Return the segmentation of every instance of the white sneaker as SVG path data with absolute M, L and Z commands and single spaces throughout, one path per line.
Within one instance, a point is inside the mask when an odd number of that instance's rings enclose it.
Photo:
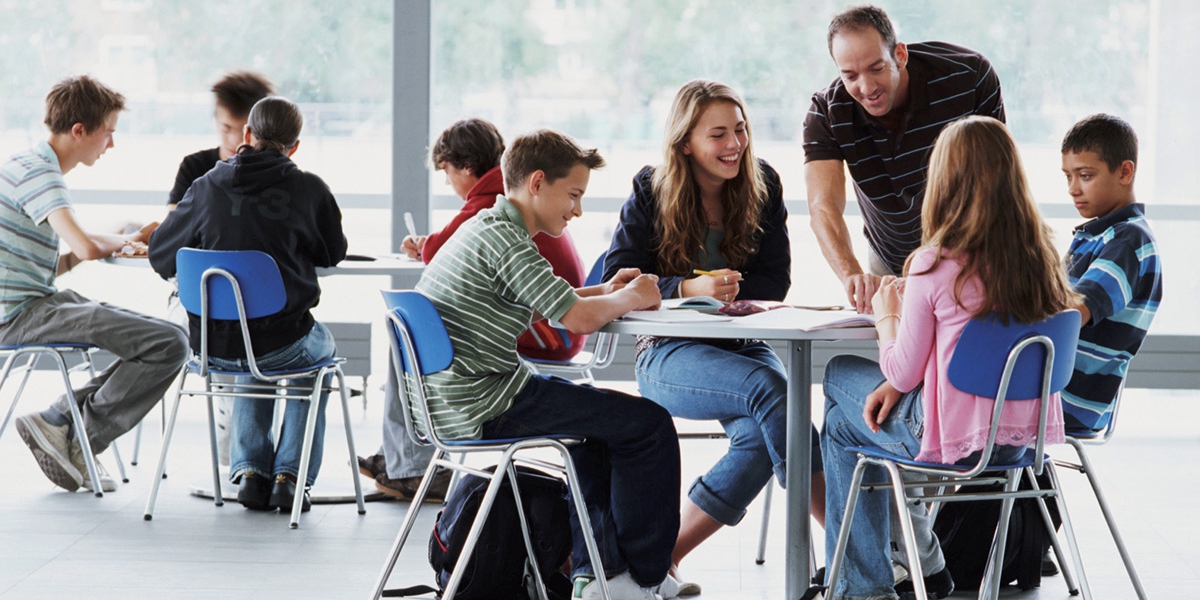
M 679 582 L 674 579 L 669 573 L 666 578 L 653 590 L 665 600 L 672 600 L 676 598 L 680 595 L 680 587 Z
M 67 438 L 69 427 L 50 425 L 38 412 L 16 417 L 15 426 L 20 436 L 32 452 L 39 466 L 48 479 L 57 486 L 72 492 L 79 488 L 83 478 L 78 470 L 69 459 L 70 443 Z
M 611 600 L 664 600 L 655 590 L 660 586 L 648 587 L 642 587 L 633 579 L 630 573 L 627 571 L 607 580 L 609 595 Z M 603 600 L 598 581 L 594 580 L 585 586 L 579 594 L 572 597 L 584 600 Z
M 80 486 L 89 491 L 94 491 L 83 454 L 82 447 L 76 439 L 72 438 L 70 442 L 70 459 L 72 464 L 81 474 L 81 482 Z M 117 488 L 116 480 L 109 474 L 101 461 L 97 458 L 93 456 L 96 468 L 100 481 L 102 492 L 114 492 Z

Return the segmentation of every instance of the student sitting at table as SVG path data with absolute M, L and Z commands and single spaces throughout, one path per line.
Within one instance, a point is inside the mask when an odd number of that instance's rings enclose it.
M 176 275 L 175 252 L 184 247 L 217 250 L 259 250 L 271 255 L 279 266 L 288 298 L 280 313 L 248 321 L 252 344 L 260 370 L 279 370 L 306 366 L 335 356 L 334 340 L 324 325 L 315 321 L 309 310 L 319 302 L 320 290 L 314 268 L 333 266 L 345 258 L 347 242 L 342 230 L 340 210 L 328 187 L 317 175 L 300 170 L 290 158 L 298 148 L 303 119 L 298 106 L 283 97 L 266 97 L 254 105 L 244 130 L 244 143 L 235 155 L 195 181 L 151 239 L 150 262 L 164 279 Z M 273 402 L 236 397 L 233 407 L 230 479 L 239 484 L 238 501 L 251 510 L 289 509 L 299 486 L 304 492 L 303 511 L 311 509 L 307 488 L 313 484 L 321 466 L 327 392 L 322 393 L 307 480 L 298 484 L 298 472 L 309 402 L 287 402 L 278 447 L 272 441 Z M 208 343 L 211 364 L 220 369 L 246 371 L 248 367 L 238 321 L 211 322 Z M 192 348 L 199 351 L 199 315 L 188 314 Z M 296 385 L 312 384 L 301 379 Z
M 435 169 L 445 171 L 447 182 L 466 203 L 445 228 L 428 236 L 406 237 L 401 248 L 411 258 L 419 258 L 428 264 L 437 252 L 462 224 L 479 212 L 494 205 L 498 196 L 505 191 L 500 161 L 505 142 L 496 127 L 487 120 L 472 118 L 455 122 L 440 134 L 430 151 L 430 162 Z M 395 498 L 408 499 L 413 498 L 432 453 L 432 448 L 413 445 L 395 399 L 397 395 L 394 371 L 389 368 L 385 391 L 385 416 L 382 448 L 373 456 L 358 459 L 360 471 L 374 479 L 377 489 Z M 538 319 L 517 340 L 517 349 L 522 356 L 537 359 L 567 361 L 583 348 L 586 336 L 551 326 L 547 319 Z M 585 279 L 583 267 L 569 232 L 565 231 L 558 238 L 541 232 L 533 237 L 539 253 L 549 261 L 555 275 L 564 279 L 574 287 L 582 286 Z M 447 491 L 450 473 L 443 470 L 428 494 L 432 500 L 441 500 Z
M 70 271 L 84 261 L 105 258 L 127 246 L 142 251 L 155 223 L 126 236 L 86 231 L 76 217 L 63 176 L 81 164 L 91 166 L 111 147 L 120 112 L 125 109 L 125 97 L 86 75 L 57 81 L 47 96 L 45 122 L 51 132 L 48 140 L 10 158 L 0 166 L 0 289 L 0 345 L 25 345 L 54 342 L 90 343 L 114 354 L 118 358 L 95 378 L 74 391 L 92 452 L 98 453 L 137 424 L 157 404 L 188 356 L 184 331 L 168 322 L 88 299 L 71 290 L 56 288 L 56 276 Z M 44 411 L 18 416 L 14 425 L 48 479 L 69 492 L 82 487 L 93 491 L 81 444 L 77 442 L 65 394 Z M 116 490 L 116 481 L 96 462 L 102 491 Z M 60 253 L 60 241 L 65 241 L 70 251 Z
M 429 264 L 416 288 L 436 305 L 454 348 L 452 365 L 427 379 L 434 428 L 447 439 L 490 439 L 562 433 L 587 439 L 571 449 L 606 572 L 594 573 L 576 514 L 572 508 L 574 598 L 600 598 L 595 576 L 606 576 L 613 599 L 648 600 L 676 595 L 667 574 L 678 526 L 679 450 L 674 424 L 666 410 L 641 398 L 533 373 L 516 351 L 516 340 L 537 314 L 556 321 L 578 334 L 590 333 L 630 310 L 659 306 L 655 277 L 625 268 L 603 285 L 576 289 L 554 273 L 531 239 L 540 232 L 559 237 L 571 219 L 579 215 L 592 169 L 601 167 L 604 161 L 595 149 L 585 150 L 565 135 L 545 129 L 516 138 L 502 159 L 507 194 L 463 224 Z
M 183 158 L 178 169 L 173 188 L 169 191 L 168 208 L 174 208 L 182 199 L 187 190 L 195 180 L 212 169 L 217 162 L 226 160 L 236 154 L 243 141 L 244 129 L 251 108 L 261 99 L 274 94 L 273 84 L 263 75 L 249 71 L 238 71 L 227 74 L 212 86 L 211 90 L 215 97 L 214 122 L 220 141 L 219 147 L 198 151 Z
M 643 168 L 633 179 L 633 192 L 625 204 L 605 264 L 606 277 L 625 267 L 658 274 L 661 297 L 711 296 L 725 302 L 740 299 L 783 301 L 790 286 L 790 249 L 780 179 L 774 168 L 754 156 L 750 127 L 743 100 L 734 90 L 720 83 L 698 80 L 685 84 L 677 94 L 668 115 L 662 166 Z M 638 336 L 636 372 L 640 392 L 678 417 L 719 421 L 731 440 L 728 452 L 690 487 L 683 509 L 681 528 L 673 556 L 673 572 L 684 557 L 724 525 L 736 525 L 745 516 L 747 507 L 774 475 L 785 484 L 787 384 L 785 368 L 769 344 L 755 340 L 710 340 Z M 811 511 L 820 522 L 824 517 L 824 487 L 818 437 L 814 430 Z M 699 585 L 691 582 L 680 587 L 684 594 L 699 594 Z M 695 269 L 707 270 L 715 275 L 692 276 Z
M 988 436 L 993 400 L 959 392 L 947 381 L 947 367 L 962 329 L 974 317 L 994 313 L 1025 324 L 1040 321 L 1077 304 L 1053 244 L 1050 229 L 1042 219 L 1030 193 L 1015 143 L 1003 124 L 991 117 L 971 116 L 955 122 L 941 131 L 932 151 L 922 217 L 922 246 L 909 257 L 904 279 L 886 276 L 872 299 L 880 347 L 880 363 L 854 356 L 837 356 L 827 364 L 823 383 L 826 401 L 821 441 L 827 480 L 826 557 L 832 559 L 857 458 L 847 446 L 880 446 L 925 462 L 975 465 Z M 890 502 L 888 493 L 859 495 L 840 583 L 827 598 L 898 598 L 889 552 Z M 1018 402 L 1004 405 L 992 464 L 1008 464 L 1020 456 L 1038 431 L 1038 402 Z M 924 509 L 912 510 L 915 528 L 923 528 L 931 546 L 919 549 L 930 597 L 944 598 L 955 589 Z M 1046 445 L 1064 442 L 1060 395 L 1054 394 L 1049 412 Z M 868 467 L 862 483 L 877 483 L 885 480 L 880 467 Z

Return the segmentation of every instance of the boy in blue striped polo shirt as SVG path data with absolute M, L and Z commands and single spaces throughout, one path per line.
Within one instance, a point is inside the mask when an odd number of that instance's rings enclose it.
M 677 590 L 667 575 L 679 527 L 680 475 L 679 448 L 673 422 L 665 409 L 645 399 L 533 373 L 517 354 L 516 341 L 537 315 L 557 321 L 574 333 L 589 334 L 630 310 L 655 307 L 661 302 L 655 276 L 624 268 L 606 284 L 576 289 L 554 273 L 549 262 L 540 255 L 532 239 L 539 231 L 558 237 L 571 219 L 578 216 L 592 170 L 605 164 L 595 149 L 585 150 L 564 134 L 543 130 L 515 138 L 501 160 L 506 193 L 461 226 L 430 262 L 416 288 L 437 306 L 455 353 L 450 367 L 427 378 L 427 395 L 434 429 L 448 439 L 492 439 L 561 433 L 586 439 L 572 451 L 613 599 L 648 600 L 676 596 Z M 577 518 L 572 507 L 574 597 L 588 599 L 601 597 Z
M 1140 347 L 1162 298 L 1161 274 L 1155 238 L 1145 218 L 1144 205 L 1136 202 L 1133 188 L 1137 156 L 1137 137 L 1130 125 L 1120 118 L 1097 113 L 1078 122 L 1068 131 L 1061 146 L 1063 170 L 1074 205 L 1082 217 L 1092 219 L 1077 227 L 1065 261 L 1073 287 L 1084 297 L 1081 305 L 1082 323 L 1074 375 L 1062 395 L 1066 430 L 1084 432 L 1103 429 L 1112 417 L 1112 407 L 1131 360 Z

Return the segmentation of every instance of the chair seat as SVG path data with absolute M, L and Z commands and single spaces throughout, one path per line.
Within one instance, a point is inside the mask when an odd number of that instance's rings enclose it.
M 279 370 L 261 371 L 262 375 L 273 376 L 300 375 L 309 374 L 323 368 L 342 364 L 345 362 L 345 358 L 335 357 L 334 358 L 324 361 L 302 368 L 297 369 Z M 232 376 L 243 376 L 252 377 L 253 373 L 249 371 L 235 371 L 223 370 L 209 366 L 208 372 L 221 375 Z M 202 369 L 199 361 L 194 358 L 187 362 L 186 368 L 193 373 L 200 373 Z
M 1099 439 L 1103 437 L 1105 431 L 1097 431 L 1089 429 L 1084 429 L 1082 430 L 1068 430 L 1063 433 L 1067 436 L 1079 440 L 1086 441 Z
M 532 358 L 522 355 L 523 359 L 528 362 L 539 365 L 564 368 L 583 368 L 588 367 L 593 355 L 591 351 L 583 351 L 566 361 L 560 360 L 542 359 Z
M 577 442 L 582 440 L 582 437 L 562 434 L 549 434 L 533 436 L 512 438 L 490 439 L 452 440 L 442 440 L 443 445 L 453 448 L 467 448 L 478 449 L 482 447 L 493 446 L 507 446 L 519 442 L 531 440 L 554 440 L 564 442 L 574 441 Z
M 21 345 L 0 345 L 0 351 L 13 351 L 30 348 L 48 348 L 56 350 L 83 350 L 98 349 L 99 347 L 91 344 L 68 342 L 56 342 L 52 343 L 33 343 Z
M 958 465 L 917 461 L 911 458 L 887 452 L 877 447 L 847 447 L 846 451 L 860 454 L 877 459 L 888 460 L 900 465 L 930 469 L 940 469 L 949 473 L 970 471 L 976 465 Z M 992 471 L 1019 469 L 1033 466 L 1035 462 L 1035 449 L 1027 448 L 1025 454 L 1015 463 L 1004 465 L 989 465 L 987 470 Z

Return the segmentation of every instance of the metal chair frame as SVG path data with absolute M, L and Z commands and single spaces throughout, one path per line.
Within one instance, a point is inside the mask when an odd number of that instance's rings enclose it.
M 184 263 L 187 254 L 202 262 L 209 257 L 216 259 L 235 254 L 269 262 L 278 283 L 251 279 L 231 266 L 211 266 L 204 269 L 198 280 L 198 289 L 187 295 L 182 290 L 191 283 L 183 275 L 179 279 L 182 300 L 191 313 L 196 307 L 193 302 L 198 302 L 201 321 L 201 351 L 183 366 L 179 386 L 163 438 L 157 470 L 144 512 L 144 520 L 151 521 L 182 396 L 206 397 L 215 506 L 223 506 L 218 459 L 213 398 L 219 396 L 309 402 L 299 473 L 305 478 L 309 468 L 321 393 L 334 390 L 323 383 L 327 374 L 335 375 L 344 417 L 344 425 L 350 457 L 356 456 L 349 412 L 347 387 L 340 366 L 343 359 L 335 358 L 301 369 L 281 371 L 260 371 L 253 353 L 247 319 L 276 313 L 284 306 L 282 297 L 266 306 L 260 304 L 248 310 L 238 275 L 259 286 L 277 285 L 282 293 L 282 284 L 277 267 L 269 255 L 256 251 L 222 252 L 184 248 L 179 251 L 178 263 Z M 225 371 L 211 368 L 208 363 L 208 322 L 210 318 L 227 319 L 235 315 L 239 322 L 249 368 L 248 372 Z M 304 485 L 298 479 L 297 492 L 293 500 L 289 528 L 296 529 L 301 515 Z M 357 469 L 351 460 L 351 470 L 359 515 L 365 514 L 365 505 Z M 257 381 L 253 383 L 214 382 L 212 374 L 232 376 L 251 376 Z M 203 379 L 204 389 L 186 389 L 188 374 L 195 374 Z M 283 381 L 310 376 L 316 377 L 312 386 L 295 386 Z M 210 279 L 228 283 L 228 291 L 210 287 Z M 229 293 L 233 296 L 219 296 L 214 306 L 211 296 Z M 292 391 L 305 392 L 307 396 L 289 395 Z M 271 277 L 270 270 L 262 274 Z
M 858 454 L 858 462 L 852 476 L 849 495 L 833 558 L 829 566 L 827 585 L 835 590 L 858 498 L 861 490 L 876 491 L 891 489 L 908 557 L 919 556 L 907 504 L 1001 499 L 1001 511 L 989 558 L 989 564 L 980 587 L 980 598 L 998 599 L 1008 526 L 1016 498 L 1037 498 L 1056 550 L 1061 553 L 1045 503 L 1047 497 L 1057 497 L 1065 534 L 1084 600 L 1093 598 L 1086 579 L 1073 528 L 1052 461 L 1045 460 L 1044 443 L 1050 395 L 1064 387 L 1071 374 L 1079 327 L 1077 311 L 1067 311 L 1042 322 L 1062 336 L 1059 351 L 1069 351 L 1056 358 L 1055 339 L 1038 330 L 1017 334 L 1006 349 L 1004 366 L 996 384 L 987 385 L 962 379 L 980 362 L 979 352 L 971 352 L 972 356 L 959 358 L 963 342 L 982 319 L 974 319 L 964 331 L 950 368 L 951 385 L 975 395 L 995 398 L 988 440 L 975 466 L 944 465 L 920 462 L 885 452 L 878 448 L 855 447 L 846 449 Z M 1016 392 L 1017 398 L 1008 398 L 1011 383 L 1029 389 L 1035 380 L 1040 389 L 1037 443 L 1017 463 L 1010 465 L 990 465 L 1004 402 L 1032 396 Z M 1014 370 L 1025 349 L 1041 347 L 1045 353 L 1040 365 L 1025 363 L 1014 382 Z M 910 560 L 910 574 L 916 597 L 927 597 L 919 560 Z M 1018 490 L 1021 477 L 1026 475 L 1031 481 L 1044 470 L 1048 471 L 1052 485 L 1049 489 L 1040 490 L 1034 480 L 1031 490 Z M 869 464 L 883 468 L 888 476 L 888 484 L 862 484 L 864 472 Z M 943 493 L 950 486 L 968 487 L 1004 483 L 1002 492 Z M 938 479 L 926 482 L 904 482 L 901 471 L 922 473 Z M 906 489 L 925 488 L 935 490 L 927 496 L 907 497 Z M 1068 588 L 1074 595 L 1076 587 L 1068 574 Z M 1020 332 L 1018 324 L 1009 328 Z
M 76 438 L 82 448 L 86 467 L 96 497 L 103 496 L 95 460 L 86 433 L 84 423 L 70 379 L 70 373 L 83 370 L 87 371 L 92 379 L 96 376 L 91 354 L 100 348 L 91 344 L 73 343 L 33 344 L 0 346 L 0 354 L 6 354 L 3 370 L 0 374 L 0 389 L 4 387 L 19 360 L 25 356 L 25 364 L 16 366 L 15 371 L 22 373 L 21 381 L 0 427 L 1 438 L 22 395 L 30 376 L 43 356 L 49 356 L 63 379 Z M 111 445 L 122 482 L 129 482 L 119 450 L 115 441 Z M 65 357 L 72 354 L 78 355 L 79 365 L 68 367 Z
M 531 367 L 535 373 L 547 374 L 562 373 L 576 375 L 570 378 L 581 383 L 594 383 L 593 370 L 606 368 L 611 365 L 615 357 L 618 335 L 602 332 L 593 335 L 594 340 L 592 350 L 585 350 L 568 360 L 559 361 L 522 357 Z M 603 275 L 603 265 L 607 252 L 603 252 L 594 262 L 584 284 L 588 287 L 601 284 Z
M 529 556 L 535 556 L 526 515 L 520 495 L 516 467 L 519 463 L 565 475 L 581 524 L 591 524 L 575 467 L 567 448 L 583 440 L 567 436 L 551 436 L 489 440 L 443 440 L 438 436 L 429 412 L 424 377 L 448 367 L 454 352 L 436 309 L 428 299 L 414 291 L 383 291 L 387 304 L 394 307 L 387 314 L 393 366 L 396 370 L 401 406 L 412 440 L 421 445 L 433 445 L 437 450 L 428 466 L 374 587 L 372 599 L 379 600 L 420 511 L 438 468 L 450 469 L 456 473 L 469 473 L 488 479 L 489 483 L 456 565 L 441 596 L 447 600 L 453 599 L 469 563 L 472 552 L 504 479 L 509 481 L 515 498 L 524 543 Z M 484 452 L 501 453 L 499 462 L 492 473 L 451 459 L 450 453 L 472 454 Z M 605 573 L 591 526 L 582 526 L 584 541 L 596 574 Z M 561 464 L 521 455 L 523 451 L 541 448 L 557 451 L 562 459 Z M 540 600 L 548 600 L 548 595 L 536 561 L 530 561 Z M 602 598 L 610 598 L 605 576 L 597 576 Z M 411 395 L 421 410 L 418 421 L 411 412 L 408 399 Z M 421 334 L 414 332 L 414 322 L 420 324 Z M 422 428 L 428 435 L 417 433 Z

